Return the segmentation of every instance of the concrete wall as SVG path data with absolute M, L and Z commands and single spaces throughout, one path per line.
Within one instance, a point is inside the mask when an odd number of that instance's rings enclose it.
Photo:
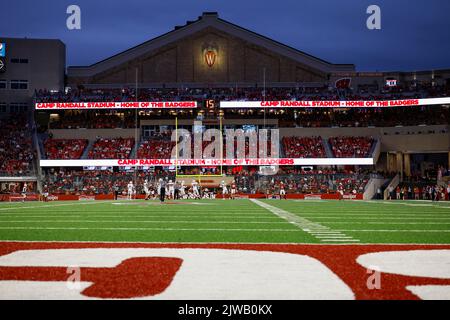
M 53 138 L 64 139 L 83 139 L 94 140 L 98 136 L 108 138 L 135 138 L 135 129 L 54 129 L 48 131 L 53 134 Z M 138 141 L 140 138 L 140 132 L 138 132 Z
M 31 108 L 32 97 L 34 93 L 35 89 L 63 90 L 64 86 L 65 65 L 66 61 L 65 44 L 59 40 L 45 39 L 38 39 L 0 38 L 0 42 L 6 43 L 6 73 L 0 73 L 0 80 L 7 80 L 7 89 L 0 89 L 0 103 L 6 103 L 8 108 L 9 103 L 27 103 Z M 28 80 L 28 90 L 10 90 L 10 80 Z M 28 63 L 12 63 L 10 59 L 28 59 Z

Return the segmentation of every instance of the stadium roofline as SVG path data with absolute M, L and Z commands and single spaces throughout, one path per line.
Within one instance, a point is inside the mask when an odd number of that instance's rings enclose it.
M 2 41 L 7 40 L 11 40 L 18 41 L 16 40 L 33 41 L 53 41 L 62 43 L 64 46 L 65 44 L 61 39 L 57 38 L 37 38 L 19 37 L 6 37 L 0 36 L 0 40 Z
M 245 31 L 253 34 L 256 36 L 261 37 L 272 42 L 273 42 L 278 45 L 283 46 L 291 50 L 297 51 L 297 52 L 307 56 L 314 59 L 318 60 L 324 63 L 332 65 L 349 66 L 354 66 L 354 64 L 345 63 L 341 64 L 332 63 L 326 60 L 317 57 L 307 53 L 303 51 L 273 39 L 263 35 L 256 32 L 240 26 L 226 20 L 219 18 L 217 19 L 221 21 L 229 24 L 234 26 L 235 27 L 241 29 Z
M 263 40 L 268 41 L 279 47 L 281 47 L 298 54 L 302 55 L 319 63 L 330 66 L 343 67 L 347 67 L 353 69 L 352 71 L 355 71 L 355 64 L 335 64 L 312 55 L 290 46 L 248 29 L 242 27 L 226 20 L 219 18 L 217 12 L 203 12 L 195 21 L 187 21 L 186 25 L 176 26 L 172 30 L 129 48 L 92 64 L 84 66 L 80 65 L 68 66 L 68 69 L 75 69 L 92 68 L 111 59 L 118 57 L 155 41 L 175 33 L 178 33 L 199 23 L 207 19 L 212 18 L 218 21 L 237 29 L 250 34 Z

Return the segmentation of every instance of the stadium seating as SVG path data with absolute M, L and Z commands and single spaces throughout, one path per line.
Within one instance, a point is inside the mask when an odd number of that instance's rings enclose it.
M 349 158 L 353 157 L 360 158 L 369 157 L 372 146 L 374 142 L 374 138 L 360 137 L 333 137 L 329 139 L 329 143 L 334 156 L 338 158 Z
M 26 119 L 25 115 L 19 114 L 6 119 L 0 119 L 0 175 L 5 176 L 18 176 L 27 175 L 33 172 L 33 164 L 35 157 L 31 136 L 31 131 Z
M 167 159 L 171 158 L 171 153 L 176 143 L 169 140 L 153 139 L 149 140 L 145 140 L 139 147 L 137 153 L 137 157 L 140 159 Z
M 322 141 L 321 137 L 282 137 L 282 145 L 284 149 L 285 156 L 289 158 L 322 158 L 326 157 L 325 150 Z
M 47 139 L 44 144 L 45 154 L 47 159 L 80 159 L 84 151 L 88 144 L 88 140 L 82 139 Z
M 98 138 L 94 144 L 88 154 L 88 159 L 128 159 L 134 146 L 134 139 L 130 138 Z

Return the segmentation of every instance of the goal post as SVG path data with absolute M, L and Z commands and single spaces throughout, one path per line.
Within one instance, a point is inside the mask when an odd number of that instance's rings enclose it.
M 220 173 L 218 174 L 179 174 L 178 169 L 178 141 L 179 137 L 178 132 L 178 119 L 179 118 L 175 117 L 175 135 L 177 140 L 175 143 L 175 173 L 176 179 L 181 178 L 195 178 L 199 180 L 199 184 L 201 184 L 201 179 L 204 177 L 224 177 L 225 175 L 223 172 L 223 140 L 222 121 L 222 117 L 219 117 L 219 130 L 221 134 L 221 139 L 219 140 L 220 146 Z M 201 168 L 201 164 L 197 166 Z M 202 147 L 202 153 L 203 151 L 203 145 Z

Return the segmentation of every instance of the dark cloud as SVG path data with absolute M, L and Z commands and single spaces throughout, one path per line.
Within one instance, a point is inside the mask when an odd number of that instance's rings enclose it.
M 114 0 L 5 0 L 0 15 L 0 36 L 40 38 L 59 38 L 67 44 L 68 65 L 86 65 L 108 57 L 168 31 L 176 25 L 182 25 L 188 20 L 194 20 L 204 11 L 218 11 L 221 18 L 229 21 L 326 60 L 337 63 L 355 63 L 358 70 L 417 70 L 450 68 L 450 0 L 417 1 L 397 0 L 328 0 L 279 0 L 275 1 L 235 0 L 166 0 L 162 1 Z M 71 4 L 80 5 L 82 12 L 82 30 L 70 31 L 66 29 L 66 7 Z M 372 4 L 378 4 L 382 10 L 382 30 L 370 31 L 365 27 L 367 17 L 366 8 Z

